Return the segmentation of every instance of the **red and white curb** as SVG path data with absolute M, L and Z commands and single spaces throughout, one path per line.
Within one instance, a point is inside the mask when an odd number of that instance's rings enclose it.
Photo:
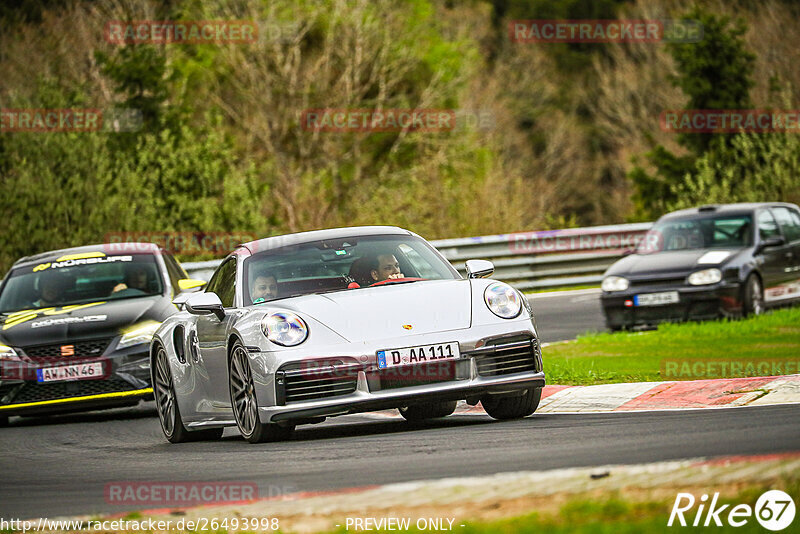
M 800 374 L 786 376 L 758 377 L 661 382 L 623 383 L 586 386 L 572 386 L 554 385 L 545 387 L 536 413 L 573 413 L 691 409 L 800 403 Z M 470 406 L 461 402 L 454 415 L 472 415 L 485 413 L 480 405 Z M 393 409 L 369 414 L 378 418 L 396 418 L 400 415 Z

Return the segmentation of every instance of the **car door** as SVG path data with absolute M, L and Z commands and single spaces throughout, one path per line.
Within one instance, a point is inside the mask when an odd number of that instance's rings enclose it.
M 796 210 L 781 206 L 772 208 L 771 210 L 787 242 L 784 256 L 787 261 L 784 267 L 785 274 L 784 279 L 785 292 L 781 296 L 782 299 L 792 299 L 800 297 L 800 215 Z
M 208 405 L 201 407 L 202 411 L 215 412 L 230 410 L 230 397 L 228 387 L 227 336 L 231 323 L 238 315 L 233 313 L 236 275 L 236 257 L 229 257 L 218 269 L 207 286 L 206 291 L 215 293 L 220 299 L 226 312 L 224 319 L 220 320 L 213 314 L 199 316 L 196 325 L 196 330 L 199 360 L 196 364 L 200 369 L 199 375 L 204 383 L 204 388 L 208 395 Z
M 763 278 L 765 302 L 772 303 L 781 298 L 784 290 L 783 286 L 788 279 L 787 269 L 791 264 L 788 256 L 791 252 L 791 247 L 786 244 L 779 246 L 762 247 L 758 255 L 760 262 L 760 268 Z M 782 236 L 780 229 L 771 211 L 765 208 L 759 210 L 757 214 L 758 238 L 759 244 L 763 244 L 768 239 Z

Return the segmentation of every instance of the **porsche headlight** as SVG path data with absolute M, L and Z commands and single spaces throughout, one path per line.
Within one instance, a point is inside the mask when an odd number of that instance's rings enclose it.
M 155 332 L 157 330 L 161 323 L 154 321 L 144 321 L 146 322 L 139 323 L 125 330 L 117 346 L 117 349 L 121 349 L 140 344 L 150 343 Z
M 510 286 L 501 282 L 495 282 L 488 286 L 484 292 L 484 299 L 487 306 L 495 315 L 505 319 L 512 319 L 518 316 L 520 313 L 522 305 L 520 296 L 518 292 Z
M 688 278 L 688 283 L 695 286 L 713 284 L 722 280 L 722 271 L 716 268 L 711 268 L 692 273 Z
M 602 281 L 601 288 L 604 292 L 609 292 L 623 291 L 629 288 L 629 281 L 625 278 L 617 276 L 608 276 Z
M 18 355 L 13 348 L 5 345 L 0 344 L 0 360 L 9 359 L 17 359 Z
M 305 322 L 297 315 L 291 312 L 274 312 L 264 317 L 261 323 L 263 332 L 269 340 L 279 345 L 286 346 L 295 346 L 301 344 L 308 337 L 308 328 Z

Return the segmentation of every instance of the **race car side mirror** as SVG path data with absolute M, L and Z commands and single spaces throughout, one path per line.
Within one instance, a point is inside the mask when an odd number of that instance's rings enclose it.
M 492 262 L 487 260 L 466 260 L 466 267 L 467 277 L 471 279 L 474 278 L 486 278 L 492 275 L 494 271 L 494 266 Z
M 223 306 L 218 296 L 214 293 L 203 292 L 192 294 L 185 302 L 186 311 L 194 315 L 207 315 L 213 313 L 221 322 L 224 318 L 225 314 Z
M 758 251 L 760 253 L 765 249 L 769 247 L 775 247 L 782 246 L 786 244 L 786 239 L 782 236 L 774 236 L 765 239 L 759 244 Z

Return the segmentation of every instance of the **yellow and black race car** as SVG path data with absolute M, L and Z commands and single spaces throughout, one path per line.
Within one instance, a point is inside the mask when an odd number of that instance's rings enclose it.
M 0 284 L 0 425 L 6 424 L 10 415 L 37 415 L 135 404 L 146 398 L 152 398 L 148 352 L 152 334 L 163 320 L 178 311 L 173 299 L 180 293 L 196 290 L 205 282 L 191 279 L 172 255 L 151 243 L 126 243 L 88 246 L 48 252 L 20 259 L 12 267 Z

